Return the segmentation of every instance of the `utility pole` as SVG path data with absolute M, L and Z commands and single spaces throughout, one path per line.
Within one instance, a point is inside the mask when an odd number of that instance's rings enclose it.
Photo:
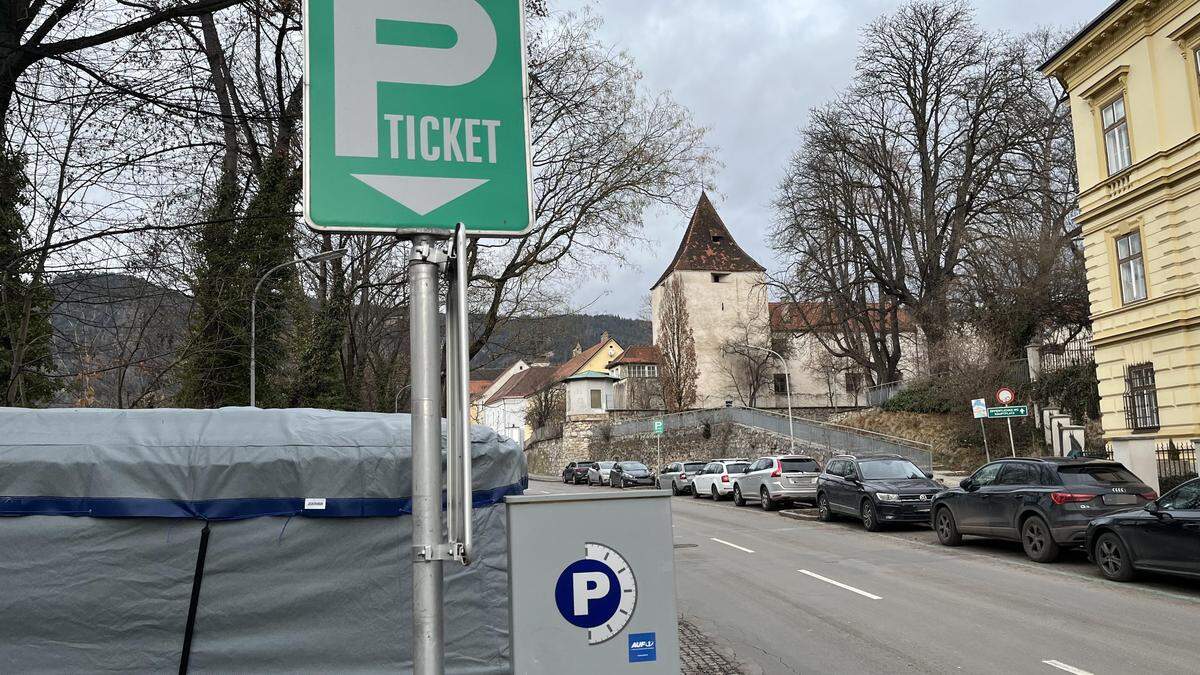
M 440 374 L 441 370 L 440 327 L 438 308 L 439 262 L 445 257 L 429 235 L 414 236 L 409 264 L 410 308 L 412 463 L 413 623 L 413 672 L 417 675 L 441 675 L 444 670 L 443 575 L 441 503 L 441 429 Z

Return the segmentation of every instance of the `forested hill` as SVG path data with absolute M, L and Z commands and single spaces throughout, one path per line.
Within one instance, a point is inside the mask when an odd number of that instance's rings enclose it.
M 519 359 L 529 360 L 553 351 L 552 363 L 560 363 L 568 359 L 577 343 L 586 349 L 597 342 L 605 331 L 623 347 L 651 344 L 651 323 L 645 320 L 629 319 L 613 315 L 563 315 L 554 317 L 516 318 L 508 320 L 497 329 L 489 343 L 472 361 L 472 367 L 486 371 L 498 371 Z

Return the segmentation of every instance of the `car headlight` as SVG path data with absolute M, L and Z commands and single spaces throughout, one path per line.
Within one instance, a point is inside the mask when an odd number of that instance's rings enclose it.
M 891 493 L 876 493 L 876 497 L 879 501 L 892 502 L 899 501 L 899 495 Z

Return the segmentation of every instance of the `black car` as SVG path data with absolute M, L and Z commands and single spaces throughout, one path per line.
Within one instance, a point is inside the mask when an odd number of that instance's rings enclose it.
M 593 462 L 590 459 L 585 461 L 571 462 L 563 469 L 561 476 L 564 483 L 579 484 L 588 482 L 588 471 Z
M 1107 579 L 1118 581 L 1131 580 L 1137 571 L 1144 570 L 1200 578 L 1200 479 L 1193 479 L 1155 501 L 1147 503 L 1143 509 L 1123 511 L 1093 520 L 1088 527 L 1086 537 L 1087 553 Z
M 932 474 L 925 472 L 906 458 L 898 455 L 862 456 L 840 455 L 829 460 L 824 471 L 817 479 L 817 504 L 820 521 L 830 521 L 841 515 L 860 519 L 868 531 L 877 531 L 887 523 L 925 523 L 929 521 L 930 506 L 933 496 L 945 488 L 932 480 Z
M 932 522 L 941 544 L 957 546 L 965 534 L 1020 541 L 1028 557 L 1035 562 L 1052 562 L 1063 546 L 1083 546 L 1088 525 L 1095 518 L 1144 504 L 1157 496 L 1150 488 L 1118 462 L 1081 458 L 1046 457 L 1003 459 L 984 465 L 958 487 L 939 494 L 933 504 Z
M 632 461 L 624 461 L 615 463 L 609 476 L 609 482 L 610 486 L 619 488 L 632 487 L 640 485 L 654 485 L 655 477 L 648 467 L 640 462 Z

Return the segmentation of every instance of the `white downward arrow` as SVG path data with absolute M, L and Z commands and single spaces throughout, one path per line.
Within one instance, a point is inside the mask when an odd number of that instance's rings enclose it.
M 418 214 L 423 216 L 486 183 L 486 179 L 404 176 L 388 175 L 351 174 L 357 179 Z

